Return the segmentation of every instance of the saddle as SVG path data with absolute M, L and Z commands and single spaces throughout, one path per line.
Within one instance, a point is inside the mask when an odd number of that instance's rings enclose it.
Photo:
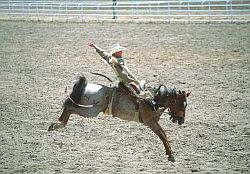
M 137 98 L 134 94 L 135 93 L 133 93 L 121 82 L 119 82 L 118 87 L 119 90 L 120 88 L 123 92 L 124 93 L 129 96 L 133 98 L 134 99 L 130 99 L 133 101 L 137 101 L 136 103 L 134 102 L 135 106 L 137 102 L 138 104 L 138 108 L 139 110 L 139 105 L 140 99 Z M 156 102 L 151 99 L 146 99 L 144 100 L 145 102 L 151 109 L 156 111 L 157 110 L 159 106 Z M 140 89 L 138 89 L 135 85 L 131 85 L 132 87 L 137 93 L 138 94 L 140 93 Z M 145 84 L 144 85 L 145 87 Z
M 137 100 L 137 97 L 125 86 L 123 82 L 119 82 L 118 85 L 117 90 L 118 88 L 118 92 L 120 92 L 134 99 L 135 100 Z

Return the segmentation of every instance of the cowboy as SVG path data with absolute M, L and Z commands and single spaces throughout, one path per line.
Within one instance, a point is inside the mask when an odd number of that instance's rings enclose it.
M 117 76 L 119 81 L 123 83 L 123 85 L 139 99 L 142 99 L 146 101 L 151 105 L 152 109 L 156 111 L 158 109 L 158 105 L 153 101 L 153 95 L 148 91 L 143 88 L 140 83 L 137 79 L 129 70 L 124 59 L 122 58 L 122 54 L 125 49 L 126 51 L 126 48 L 121 46 L 117 43 L 111 46 L 111 50 L 110 54 L 96 45 L 92 43 L 88 43 L 88 46 L 95 48 L 97 53 L 109 64 L 110 64 Z

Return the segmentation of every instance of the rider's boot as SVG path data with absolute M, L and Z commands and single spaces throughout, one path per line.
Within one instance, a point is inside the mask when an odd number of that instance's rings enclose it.
M 148 103 L 152 110 L 158 112 L 159 112 L 163 109 L 153 100 L 154 99 L 148 98 L 144 101 L 146 101 L 146 103 Z

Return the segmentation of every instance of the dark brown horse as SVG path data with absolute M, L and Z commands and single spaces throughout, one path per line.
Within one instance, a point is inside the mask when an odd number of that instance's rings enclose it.
M 172 121 L 180 125 L 184 123 L 185 113 L 187 105 L 187 97 L 191 94 L 184 91 L 177 91 L 174 89 L 169 89 L 164 85 L 160 85 L 156 91 L 154 99 L 160 107 L 160 111 L 155 111 L 151 109 L 147 102 L 142 100 L 138 100 L 122 87 L 110 87 L 103 85 L 88 83 L 84 77 L 80 77 L 78 81 L 76 82 L 70 95 L 64 103 L 64 107 L 63 112 L 59 118 L 59 122 L 50 124 L 49 131 L 65 127 L 71 114 L 77 114 L 86 117 L 96 117 L 100 113 L 109 114 L 120 118 L 124 120 L 133 121 L 137 122 L 142 123 L 150 128 L 155 134 L 159 136 L 165 147 L 166 153 L 169 157 L 167 158 L 171 161 L 175 161 L 174 160 L 173 154 L 165 132 L 159 124 L 158 122 L 163 112 L 167 109 L 169 109 Z

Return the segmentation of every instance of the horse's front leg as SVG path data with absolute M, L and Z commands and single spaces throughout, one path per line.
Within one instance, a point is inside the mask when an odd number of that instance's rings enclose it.
M 169 157 L 168 158 L 169 161 L 174 162 L 175 162 L 175 160 L 173 156 L 173 152 L 172 151 L 169 143 L 167 139 L 167 137 L 164 130 L 161 127 L 158 122 L 154 121 L 151 121 L 147 123 L 147 125 L 155 134 L 159 136 L 159 137 L 163 143 L 166 151 L 166 153 Z
M 71 112 L 66 108 L 68 107 L 65 107 L 59 119 L 59 122 L 55 123 L 53 123 L 49 126 L 48 131 L 56 130 L 57 129 L 64 128 L 66 125 L 68 121 L 69 117 L 71 114 Z

